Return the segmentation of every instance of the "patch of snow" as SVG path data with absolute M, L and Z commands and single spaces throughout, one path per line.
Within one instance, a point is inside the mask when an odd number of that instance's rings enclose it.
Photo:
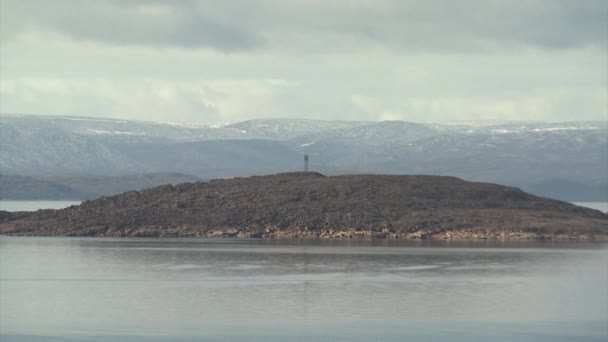
M 500 120 L 458 120 L 454 121 L 449 121 L 441 123 L 447 125 L 462 125 L 476 128 L 492 126 L 505 125 L 510 125 L 524 122 L 527 123 L 540 123 L 540 121 L 532 121 L 528 120 L 524 121 Z
M 114 120 L 95 119 L 89 118 L 69 117 L 48 117 L 48 119 L 60 119 L 64 120 L 79 121 L 98 122 L 111 123 L 129 123 L 128 121 Z M 41 118 L 43 118 L 47 119 L 47 118 L 41 116 Z
M 135 135 L 142 136 L 140 135 L 145 135 L 147 134 L 142 132 L 138 132 L 120 131 L 113 131 L 114 134 L 125 135 Z
M 570 130 L 578 130 L 582 128 L 578 127 L 568 126 L 570 127 L 556 127 L 536 128 L 531 131 L 537 132 L 550 131 Z M 584 129 L 599 129 L 599 127 L 590 126 L 588 127 L 584 127 Z
M 103 130 L 88 129 L 86 130 L 96 134 L 111 134 L 111 132 Z
M 230 124 L 230 122 L 225 122 L 203 123 L 187 123 L 169 122 L 165 122 L 164 124 L 172 126 L 188 128 L 222 128 Z
M 135 135 L 139 136 L 146 135 L 146 133 L 139 132 L 119 131 L 116 130 L 112 131 L 99 130 L 91 129 L 86 129 L 89 131 L 96 134 L 106 134 L 125 135 Z

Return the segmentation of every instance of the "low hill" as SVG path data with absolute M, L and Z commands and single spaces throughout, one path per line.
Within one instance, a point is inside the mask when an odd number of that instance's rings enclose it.
M 4 175 L 0 174 L 0 200 L 29 200 L 33 199 L 38 200 L 75 200 L 85 198 L 85 194 L 78 190 L 67 185 L 56 182 L 40 179 L 33 177 L 14 175 Z
M 163 173 L 133 174 L 116 176 L 82 175 L 51 176 L 43 177 L 33 177 L 13 175 L 0 175 L 0 199 L 7 200 L 81 200 L 98 198 L 104 196 L 120 194 L 126 191 L 143 189 L 166 184 L 177 184 L 187 182 L 202 181 L 197 177 L 185 174 L 167 172 Z
M 577 238 L 604 239 L 608 237 L 608 217 L 599 211 L 528 194 L 518 189 L 494 184 L 469 182 L 453 177 L 431 176 L 359 175 L 326 177 L 317 173 L 292 173 L 161 186 L 141 191 L 134 191 L 90 201 L 61 210 L 42 210 L 32 213 L 0 213 L 0 234 L 17 235 L 128 236 L 193 236 L 311 238 L 408 238 L 483 239 Z

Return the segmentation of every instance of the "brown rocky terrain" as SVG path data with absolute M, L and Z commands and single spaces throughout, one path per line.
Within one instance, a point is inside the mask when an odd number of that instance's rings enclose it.
M 469 182 L 453 177 L 431 176 L 358 175 L 326 177 L 316 172 L 292 173 L 161 186 L 98 199 L 60 210 L 41 210 L 32 213 L 24 212 L 11 213 L 0 211 L 0 234 L 9 235 L 125 236 L 134 237 L 250 237 L 273 238 L 388 238 L 397 239 L 426 238 L 449 239 L 533 239 L 548 238 L 608 239 L 608 216 L 596 210 L 576 206 L 568 203 L 530 195 L 518 189 L 494 184 Z

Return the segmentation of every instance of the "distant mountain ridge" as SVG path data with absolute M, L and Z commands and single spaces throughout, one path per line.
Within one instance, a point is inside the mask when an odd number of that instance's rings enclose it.
M 168 184 L 176 184 L 203 180 L 194 176 L 176 173 L 155 173 L 153 174 L 141 174 L 113 176 L 69 175 L 58 177 L 37 178 L 25 176 L 14 176 L 0 175 L 0 200 L 85 200 L 98 198 L 104 196 L 115 195 L 126 191 L 137 190 Z
M 299 119 L 261 119 L 228 124 L 178 124 L 82 117 L 62 117 L 1 114 L 0 119 L 0 174 L 45 179 L 49 177 L 86 176 L 122 176 L 136 174 L 175 173 L 187 174 L 204 179 L 254 175 L 301 170 L 303 154 L 309 154 L 311 169 L 328 174 L 350 174 L 365 173 L 449 175 L 475 181 L 486 181 L 516 186 L 535 193 L 573 201 L 608 201 L 608 122 L 455 122 L 444 124 L 428 124 L 397 121 L 372 122 L 360 121 L 330 121 Z

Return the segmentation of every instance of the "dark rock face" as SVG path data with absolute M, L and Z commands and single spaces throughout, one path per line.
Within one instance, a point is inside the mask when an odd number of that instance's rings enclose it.
M 454 177 L 423 176 L 361 175 L 326 177 L 316 172 L 283 174 L 161 186 L 141 191 L 133 191 L 84 203 L 61 210 L 42 210 L 32 213 L 0 213 L 0 234 L 21 235 L 132 236 L 207 236 L 242 237 L 349 238 L 423 238 L 463 239 L 474 238 L 588 238 L 603 239 L 608 236 L 608 217 L 599 211 L 580 207 L 564 202 L 533 196 L 515 188 L 486 183 L 467 182 Z

